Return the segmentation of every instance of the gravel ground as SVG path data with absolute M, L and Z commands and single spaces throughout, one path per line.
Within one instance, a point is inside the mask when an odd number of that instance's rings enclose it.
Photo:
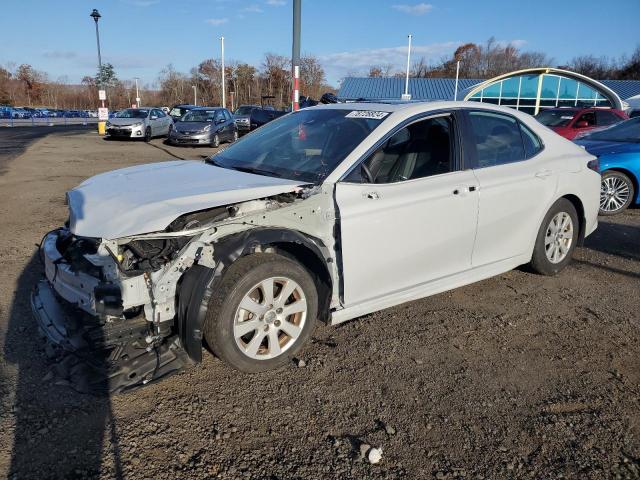
M 28 293 L 42 271 L 34 255 L 42 234 L 65 221 L 64 192 L 90 175 L 127 165 L 211 153 L 210 149 L 176 149 L 154 140 L 152 144 L 104 141 L 91 132 L 73 135 L 52 134 L 32 144 L 0 174 L 0 387 L 0 476 L 12 478 L 247 478 L 251 479 L 484 478 L 640 478 L 640 209 L 602 220 L 598 230 L 577 253 L 574 263 L 556 278 L 544 278 L 519 269 L 467 287 L 369 315 L 336 327 L 320 326 L 299 359 L 277 372 L 243 376 L 207 354 L 202 364 L 183 373 L 131 393 L 106 399 L 82 395 L 51 382 L 28 306 Z M 381 449 L 381 462 L 372 465 L 367 459 L 376 455 L 370 448 Z

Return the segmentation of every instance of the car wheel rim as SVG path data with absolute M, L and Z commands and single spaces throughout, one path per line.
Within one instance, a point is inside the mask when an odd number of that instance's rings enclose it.
M 620 210 L 625 206 L 629 199 L 630 195 L 630 187 L 626 181 L 619 177 L 613 176 L 609 176 L 602 179 L 601 183 L 600 202 L 600 210 L 608 213 Z
M 238 140 L 238 132 L 236 131 L 235 130 L 233 138 L 235 142 L 236 141 Z
M 545 251 L 547 258 L 551 263 L 556 264 L 562 262 L 568 255 L 573 242 L 574 232 L 573 222 L 570 215 L 565 212 L 559 212 L 551 220 L 546 230 L 545 239 Z
M 216 149 L 219 145 L 219 137 L 216 135 L 214 138 L 214 147 L 216 147 Z
M 300 336 L 305 325 L 307 314 L 307 302 L 303 291 L 299 284 L 289 278 L 283 277 L 273 277 L 264 280 L 251 288 L 243 297 L 235 313 L 233 332 L 236 344 L 244 355 L 254 360 L 266 360 L 278 357 L 292 347 Z

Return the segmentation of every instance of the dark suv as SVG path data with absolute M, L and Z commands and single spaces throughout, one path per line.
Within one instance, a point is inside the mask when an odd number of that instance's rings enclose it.
M 570 140 L 573 140 L 582 136 L 588 132 L 590 133 L 595 129 L 602 129 L 628 119 L 628 117 L 623 111 L 606 108 L 566 108 L 553 108 L 540 111 L 535 118 L 541 123 L 550 128 L 560 135 Z

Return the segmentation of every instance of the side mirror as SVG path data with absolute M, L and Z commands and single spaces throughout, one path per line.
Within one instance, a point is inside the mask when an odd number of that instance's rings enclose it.
M 589 123 L 588 122 L 583 120 L 578 122 L 577 121 L 576 128 L 585 128 L 589 127 Z
M 221 118 L 219 119 L 218 119 L 214 122 L 217 124 L 221 124 L 225 122 L 225 120 Z

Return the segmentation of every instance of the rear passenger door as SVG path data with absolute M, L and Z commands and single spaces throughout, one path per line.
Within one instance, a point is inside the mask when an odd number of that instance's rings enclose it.
M 554 160 L 542 154 L 543 146 L 538 136 L 511 115 L 487 111 L 468 111 L 466 115 L 468 131 L 466 137 L 473 164 L 473 170 L 479 182 L 479 210 L 477 234 L 472 257 L 473 268 L 527 254 L 539 228 L 540 219 L 556 192 L 558 173 Z

